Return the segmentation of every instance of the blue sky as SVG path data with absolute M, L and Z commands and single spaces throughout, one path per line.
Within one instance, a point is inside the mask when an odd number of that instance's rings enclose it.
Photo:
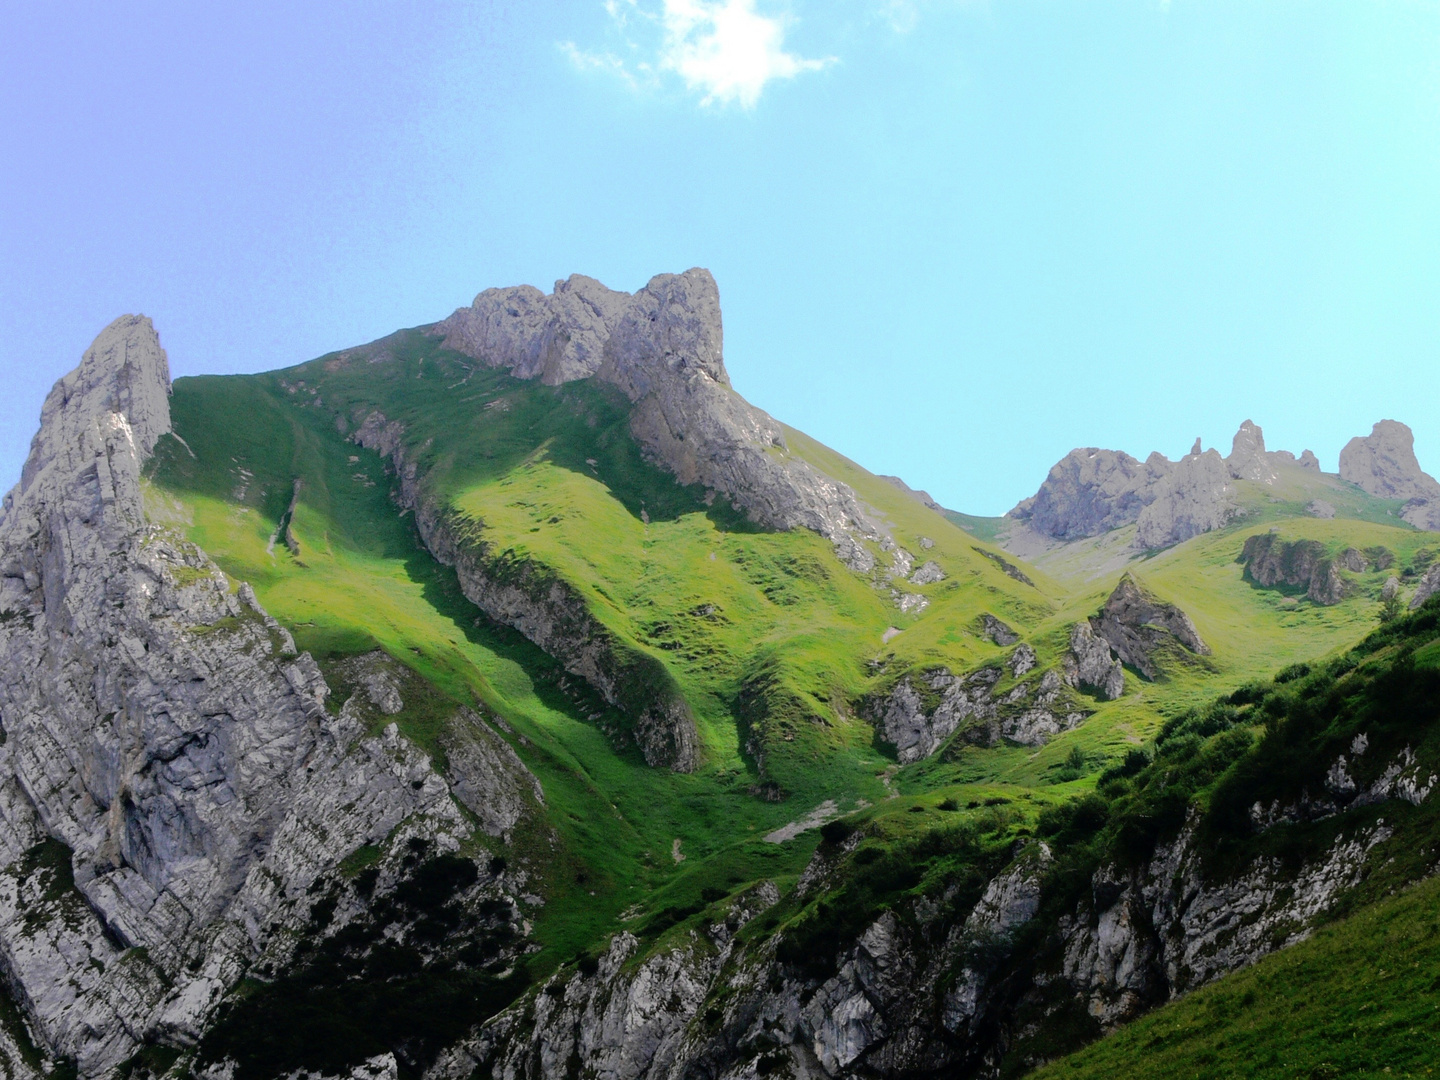
M 706 265 L 720 281 L 731 378 L 750 400 L 879 472 L 897 473 L 959 510 L 999 514 L 1036 487 L 1053 461 L 1078 444 L 1181 455 L 1197 435 L 1222 448 L 1245 417 L 1262 424 L 1272 448 L 1314 449 L 1332 470 L 1343 442 L 1385 416 L 1412 424 L 1422 464 L 1440 473 L 1440 5 L 1420 2 L 797 0 L 563 0 L 550 3 L 249 3 L 7 4 L 0 15 L 0 487 L 16 478 L 46 390 L 115 315 L 136 310 L 154 317 L 176 374 L 265 370 L 442 317 L 484 287 L 586 274 L 634 290 L 655 273 Z

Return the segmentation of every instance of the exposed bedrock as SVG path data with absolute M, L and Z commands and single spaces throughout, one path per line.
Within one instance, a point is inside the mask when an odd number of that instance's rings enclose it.
M 1096 634 L 1108 642 L 1121 660 L 1152 680 L 1160 673 L 1155 658 L 1171 641 L 1176 641 L 1192 654 L 1209 655 L 1211 651 L 1199 634 L 1188 615 L 1177 606 L 1158 599 L 1141 586 L 1131 574 L 1126 573 L 1091 624 Z
M 835 543 L 841 559 L 860 572 L 873 568 L 873 555 L 857 541 L 886 535 L 849 488 L 789 453 L 782 426 L 733 391 L 723 361 L 719 290 L 708 270 L 692 269 L 682 274 L 658 275 L 634 295 L 611 290 L 581 275 L 559 283 L 548 297 L 530 286 L 489 290 L 433 328 L 447 346 L 522 378 L 537 378 L 552 384 L 592 377 L 619 387 L 634 404 L 630 430 L 649 458 L 675 475 L 680 484 L 701 484 L 726 496 L 758 523 L 774 529 L 809 528 Z
M 1195 655 L 1209 655 L 1209 649 L 1186 614 L 1176 606 L 1156 598 L 1126 572 L 1097 615 L 1076 624 L 1071 631 L 1070 648 L 1064 660 L 1065 680 L 1071 686 L 1091 690 L 1110 701 L 1122 696 L 1124 686 L 1123 664 L 1127 664 L 1149 679 L 1159 677 L 1161 656 L 1178 646 Z
M 1175 466 L 1162 455 L 1154 453 L 1143 463 L 1125 453 L 1091 447 L 1074 450 L 1053 467 L 1036 495 L 1017 506 L 1009 515 L 1029 522 L 1032 528 L 1053 538 L 1068 540 L 1091 536 L 1131 523 L 1154 498 L 1154 488 Z
M 1329 606 L 1340 602 L 1347 594 L 1347 585 L 1338 571 L 1343 568 L 1362 573 L 1369 565 L 1361 554 L 1353 549 L 1347 549 L 1335 558 L 1330 558 L 1323 543 L 1307 539 L 1285 542 L 1274 531 L 1248 537 L 1237 560 L 1244 565 L 1246 576 L 1257 585 L 1269 588 L 1284 586 L 1306 589 L 1306 597 L 1317 604 Z
M 1435 563 L 1423 576 L 1417 587 L 1410 605 L 1411 609 L 1417 609 L 1440 591 L 1440 563 Z
M 1143 549 L 1166 547 L 1227 524 L 1239 512 L 1234 481 L 1272 483 L 1286 469 L 1318 471 L 1318 461 L 1309 449 L 1298 458 L 1286 451 L 1267 452 L 1261 427 L 1246 419 L 1234 436 L 1230 457 L 1222 458 L 1216 450 L 1203 451 L 1198 438 L 1190 454 L 1175 463 L 1154 452 L 1143 463 L 1127 454 L 1093 447 L 1074 450 L 1052 468 L 1036 495 L 1022 501 L 1007 515 L 1052 538 L 1067 541 L 1096 535 L 1133 523 L 1137 525 L 1136 546 Z
M 823 1080 L 928 1076 L 996 1077 L 1019 1066 L 1038 1064 L 1055 1053 L 1054 1032 L 1099 1034 L 1304 937 L 1313 921 L 1334 909 L 1380 860 L 1391 830 L 1380 824 L 1349 827 L 1294 866 L 1266 857 L 1219 875 L 1207 872 L 1206 848 L 1192 821 L 1124 866 L 1104 863 L 1055 910 L 1046 912 L 1047 875 L 1055 856 L 1043 841 L 1020 842 L 982 885 L 955 879 L 933 894 L 905 900 L 812 953 L 797 954 L 785 937 L 736 938 L 735 927 L 779 894 L 767 883 L 738 898 L 733 909 L 648 954 L 631 934 L 618 934 L 592 969 L 562 977 L 503 1012 L 437 1064 L 427 1080 L 459 1080 L 477 1073 L 513 1080 L 541 1080 L 569 1073 L 625 1080 L 670 1080 L 788 1075 Z M 837 848 L 821 845 L 800 880 L 799 895 L 822 894 L 836 883 L 838 865 L 861 838 L 858 834 Z M 1426 790 L 1409 789 L 1385 797 L 1424 801 Z
M 358 443 L 389 458 L 399 479 L 397 496 L 402 505 L 413 512 L 421 540 L 440 563 L 454 568 L 465 596 L 490 617 L 516 629 L 592 687 L 606 703 L 618 709 L 632 726 L 629 733 L 649 764 L 688 773 L 699 763 L 699 741 L 692 712 L 662 661 L 624 643 L 593 616 L 584 600 L 568 583 L 539 564 L 492 552 L 480 524 L 455 516 L 427 496 L 419 469 L 406 457 L 403 426 L 372 411 L 351 437 Z
M 904 675 L 886 692 L 869 697 L 860 711 L 875 725 L 881 738 L 896 749 L 897 758 L 903 765 L 933 755 L 956 731 L 970 745 L 993 746 L 1003 741 L 1037 747 L 1082 723 L 1088 715 L 1064 688 L 1059 674 L 1051 669 L 1038 678 L 1017 683 L 1002 693 L 996 689 L 1003 673 L 995 667 L 983 667 L 959 676 L 943 666 Z M 1012 654 L 1006 665 L 1018 679 L 1034 668 L 1035 651 L 1023 642 Z
M 1393 420 L 1382 420 L 1375 424 L 1369 436 L 1352 438 L 1339 455 L 1341 478 L 1356 484 L 1369 493 L 1381 498 L 1407 500 L 1400 512 L 1401 517 L 1416 528 L 1440 532 L 1440 482 L 1422 470 L 1414 452 L 1414 434 L 1407 425 Z
M 1064 677 L 1067 684 L 1078 689 L 1085 689 L 1098 693 L 1104 700 L 1116 700 L 1124 693 L 1124 675 L 1122 662 L 1115 657 L 1110 643 L 1096 634 L 1090 620 L 1083 620 L 1072 627 L 1068 651 L 1064 659 Z
M 220 997 L 257 958 L 291 940 L 309 918 L 309 887 L 362 844 L 382 842 L 404 823 L 456 846 L 471 833 L 427 757 L 396 733 L 372 737 L 352 714 L 323 707 L 330 690 L 315 663 L 261 607 L 247 584 L 236 588 L 201 549 L 147 520 L 140 472 L 157 441 L 169 430 L 167 362 L 149 319 L 127 316 L 112 323 L 48 397 L 20 484 L 6 497 L 0 528 L 0 965 L 45 1054 L 74 1061 L 82 1077 L 118 1066 L 143 1039 L 193 1043 Z
M 1151 549 L 1166 547 L 1223 526 L 1233 518 L 1239 509 L 1234 499 L 1236 491 L 1228 463 L 1213 448 L 1202 453 L 1188 455 L 1179 462 L 1171 473 L 1156 485 L 1153 499 L 1137 518 L 1136 548 Z

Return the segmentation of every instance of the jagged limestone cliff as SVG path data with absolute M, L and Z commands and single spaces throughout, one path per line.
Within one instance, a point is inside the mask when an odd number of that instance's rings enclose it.
M 128 315 L 113 322 L 49 396 L 20 484 L 6 498 L 0 538 L 0 967 L 43 1054 L 73 1061 L 82 1076 L 104 1075 L 149 1041 L 194 1045 L 226 992 L 257 963 L 285 962 L 310 916 L 316 890 L 349 853 L 408 834 L 453 851 L 473 833 L 429 757 L 390 730 L 373 735 L 351 705 L 326 709 L 330 689 L 316 664 L 260 606 L 248 586 L 229 580 L 199 548 L 147 517 L 142 467 L 169 425 L 167 360 L 149 320 Z M 466 758 L 470 790 L 515 786 L 519 760 L 495 753 Z

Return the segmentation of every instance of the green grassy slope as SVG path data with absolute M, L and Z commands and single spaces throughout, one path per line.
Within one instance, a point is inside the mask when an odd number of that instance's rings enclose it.
M 744 770 L 716 768 L 688 777 L 648 768 L 637 757 L 617 754 L 591 717 L 604 707 L 521 635 L 482 618 L 462 595 L 453 574 L 430 559 L 408 521 L 397 514 L 377 455 L 345 443 L 318 415 L 293 410 L 262 380 L 207 378 L 178 381 L 172 406 L 176 429 L 195 456 L 176 440 L 165 440 L 157 454 L 149 500 L 152 517 L 183 529 L 235 579 L 252 582 L 262 603 L 322 661 L 381 647 L 422 674 L 458 704 L 481 704 L 501 716 L 525 739 L 516 748 L 544 783 L 550 820 L 566 842 L 562 853 L 531 853 L 546 901 L 536 932 L 557 958 L 567 958 L 616 925 L 617 913 L 713 857 L 722 863 L 721 877 L 785 875 L 804 863 L 806 851 L 751 841 L 790 819 L 791 809 L 748 797 Z M 300 554 L 267 542 L 288 506 L 295 477 L 303 481 L 292 529 Z M 433 716 L 407 712 L 396 718 L 408 735 L 435 751 Z M 677 866 L 670 854 L 677 838 L 688 861 Z
M 488 547 L 493 559 L 540 565 L 577 588 L 595 618 L 624 646 L 661 662 L 695 712 L 709 769 L 747 772 L 806 809 L 827 798 L 874 800 L 885 793 L 875 776 L 888 763 L 876 755 L 869 726 L 855 721 L 851 707 L 875 680 L 871 665 L 892 626 L 918 648 L 963 668 L 999 654 L 973 625 L 985 609 L 1021 623 L 1050 608 L 1049 600 L 1004 574 L 967 536 L 867 473 L 896 518 L 897 536 L 919 556 L 940 561 L 950 579 L 930 586 L 900 585 L 930 598 L 931 608 L 919 616 L 901 614 L 887 584 L 850 573 L 835 560 L 826 541 L 802 529 L 782 534 L 759 531 L 701 487 L 679 487 L 670 475 L 644 462 L 628 432 L 629 404 L 613 388 L 585 381 L 552 388 L 481 369 L 420 332 L 403 332 L 367 350 L 334 355 L 281 374 L 287 405 L 342 416 L 352 426 L 373 409 L 404 425 L 406 447 L 426 478 L 427 493 L 466 522 L 466 537 Z M 918 539 L 933 532 L 935 547 L 922 553 Z
M 1203 662 L 1174 666 L 1154 684 L 1129 673 L 1124 699 L 1091 703 L 1092 719 L 1041 749 L 955 747 L 901 770 L 856 708 L 905 672 L 941 663 L 961 671 L 1008 655 L 980 634 L 979 617 L 988 611 L 1011 623 L 1050 665 L 1065 650 L 1070 624 L 1098 609 L 1119 573 L 1083 582 L 1016 565 L 978 531 L 968 532 L 800 432 L 788 431 L 791 452 L 852 485 L 917 559 L 936 559 L 947 579 L 927 587 L 850 573 L 815 534 L 760 532 L 727 506 L 645 462 L 628 433 L 629 403 L 605 386 L 583 382 L 553 388 L 480 369 L 416 330 L 374 344 L 269 375 L 177 380 L 172 407 L 177 438 L 163 440 L 151 469 L 150 512 L 204 547 L 234 579 L 251 581 L 264 605 L 323 663 L 380 647 L 425 677 L 449 703 L 481 705 L 513 727 L 516 750 L 541 779 L 559 848 L 537 834 L 518 841 L 547 901 L 535 925 L 546 963 L 566 960 L 621 924 L 640 929 L 761 877 L 792 881 L 818 841 L 813 831 L 784 845 L 764 843 L 765 834 L 829 801 L 910 841 L 954 821 L 940 805 L 1012 806 L 1003 833 L 1026 827 L 1046 805 L 1094 789 L 1097 775 L 1190 706 L 1282 666 L 1347 648 L 1374 625 L 1380 575 L 1364 575 L 1346 603 L 1328 609 L 1247 583 L 1234 557 L 1260 518 L 1157 555 L 1136 567 L 1147 586 L 1185 608 L 1216 652 Z M 663 665 L 694 710 L 705 753 L 692 776 L 656 770 L 606 737 L 625 720 L 521 635 L 480 616 L 394 504 L 384 461 L 345 438 L 374 409 L 405 425 L 408 454 L 425 472 L 428 494 L 450 508 L 493 551 L 542 566 L 570 584 L 609 634 Z M 1386 545 L 1411 563 L 1425 536 L 1386 522 L 1289 517 L 1278 522 L 1288 537 L 1313 536 L 1331 545 Z M 411 708 L 397 718 L 406 733 L 438 755 L 436 710 Z M 891 598 L 892 587 L 927 596 L 925 611 L 903 616 Z
M 1034 1080 L 1107 1080 L 1120 1076 L 1141 1080 L 1252 1080 L 1432 1077 L 1440 1066 L 1440 903 L 1440 880 L 1432 879 L 1323 929 L 1309 940 L 1225 978 L 1139 1020 L 1086 1049 L 1031 1074 Z

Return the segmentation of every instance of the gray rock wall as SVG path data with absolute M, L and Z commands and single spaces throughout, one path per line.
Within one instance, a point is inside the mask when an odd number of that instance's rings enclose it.
M 309 915 L 308 887 L 363 843 L 381 843 L 407 819 L 454 847 L 470 832 L 429 758 L 396 734 L 373 738 L 357 721 L 325 709 L 329 688 L 308 653 L 297 655 L 289 634 L 262 610 L 248 586 L 236 587 L 201 550 L 147 520 L 140 469 L 169 424 L 167 360 L 149 320 L 128 316 L 113 323 L 48 397 L 21 483 L 6 497 L 0 536 L 0 966 L 45 1053 L 75 1061 L 83 1077 L 112 1069 L 146 1039 L 195 1040 L 222 994 L 262 955 L 285 948 Z

